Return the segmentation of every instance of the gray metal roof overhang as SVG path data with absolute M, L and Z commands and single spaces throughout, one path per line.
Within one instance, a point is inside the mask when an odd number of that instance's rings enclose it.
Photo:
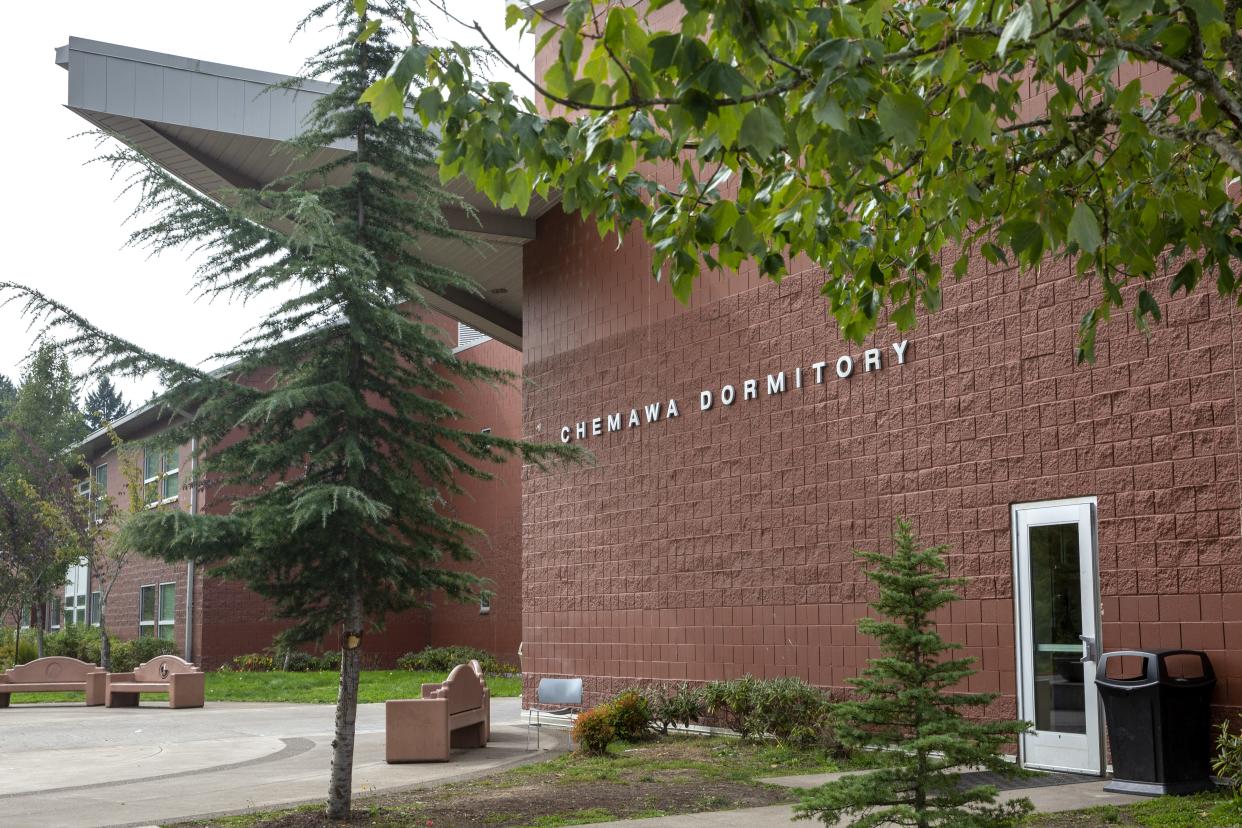
M 282 142 L 296 135 L 316 99 L 332 90 L 330 84 L 306 79 L 290 88 L 272 88 L 287 76 L 73 37 L 56 51 L 56 62 L 68 71 L 68 108 L 99 128 L 136 146 L 178 177 L 203 192 L 214 195 L 231 188 L 263 186 L 304 164 L 316 164 L 352 150 L 349 142 L 337 142 L 310 159 L 297 160 L 281 150 Z M 426 297 L 431 307 L 518 349 L 522 343 L 522 246 L 535 239 L 535 220 L 555 203 L 535 197 L 526 216 L 496 208 L 461 179 L 449 183 L 448 189 L 465 200 L 473 210 L 445 209 L 450 225 L 475 237 L 476 243 L 425 237 L 411 239 L 426 260 L 472 277 L 482 290 L 482 296 L 457 291 Z

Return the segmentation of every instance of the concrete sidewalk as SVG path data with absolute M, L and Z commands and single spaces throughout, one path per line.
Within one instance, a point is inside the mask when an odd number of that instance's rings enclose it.
M 87 708 L 79 704 L 15 705 L 0 712 L 0 824 L 8 828 L 56 825 L 66 828 L 150 824 L 324 800 L 327 794 L 334 715 L 333 705 L 228 703 L 210 703 L 202 709 L 170 710 L 160 702 L 135 708 Z M 439 784 L 485 774 L 541 757 L 525 748 L 518 698 L 493 699 L 493 738 L 487 749 L 454 751 L 449 763 L 387 765 L 384 760 L 384 705 L 359 705 L 353 783 L 355 794 Z M 566 733 L 545 728 L 542 755 L 565 749 Z
M 779 805 L 766 807 L 611 822 L 598 824 L 628 828 L 757 828 L 784 828 L 791 825 L 812 826 L 820 823 L 803 820 L 794 822 L 792 805 Z M 1106 780 L 1092 779 L 1083 783 L 1031 788 L 1001 792 L 999 799 L 1005 801 L 1026 796 L 1040 813 L 1081 809 L 1106 804 L 1122 805 L 1143 800 L 1147 798 L 1103 792 Z M 762 781 L 794 788 L 812 788 L 839 777 L 840 773 L 769 778 Z

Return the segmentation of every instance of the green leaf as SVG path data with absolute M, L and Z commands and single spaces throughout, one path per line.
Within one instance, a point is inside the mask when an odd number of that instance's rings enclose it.
M 404 120 L 404 88 L 395 83 L 392 78 L 381 78 L 369 86 L 359 98 L 359 103 L 371 105 L 373 119 L 378 123 L 394 116 L 400 120 Z
M 356 15 L 361 18 L 365 15 L 367 8 L 367 0 L 354 0 L 353 5 Z
M 784 137 L 783 127 L 776 115 L 768 107 L 760 105 L 750 110 L 743 120 L 739 134 L 739 147 L 748 150 L 760 158 L 767 158 L 774 150 L 782 145 Z
M 1202 275 L 1202 265 L 1198 259 L 1191 259 L 1182 266 L 1171 282 L 1169 290 L 1171 295 L 1181 290 L 1188 294 L 1196 286 Z
M 1102 240 L 1100 230 L 1097 219 L 1091 207 L 1082 202 L 1075 207 L 1068 228 L 1068 240 L 1077 243 L 1080 249 L 1089 254 L 1094 254 L 1100 247 Z
M 839 131 L 845 131 L 848 127 L 848 118 L 835 97 L 829 94 L 824 96 L 816 102 L 812 112 L 813 117 L 818 123 L 825 124 Z
M 1011 41 L 1015 39 L 1023 40 L 1029 37 L 1031 33 L 1033 14 L 1031 6 L 1028 1 L 1021 6 L 1011 14 L 1002 31 L 997 48 L 997 54 L 1003 58 Z
M 925 112 L 922 100 L 914 94 L 902 92 L 888 92 L 880 102 L 877 112 L 877 118 L 885 134 L 902 146 L 912 146 L 918 143 L 920 127 L 925 117 Z
M 367 22 L 356 38 L 356 43 L 364 43 L 370 39 L 378 30 L 382 24 L 382 20 L 378 19 L 374 19 Z

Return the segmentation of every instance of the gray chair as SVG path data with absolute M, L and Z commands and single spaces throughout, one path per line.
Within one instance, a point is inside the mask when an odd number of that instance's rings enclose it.
M 536 750 L 540 749 L 541 724 L 540 717 L 542 712 L 558 715 L 566 715 L 577 712 L 581 709 L 583 696 L 583 683 L 581 678 L 542 678 L 537 686 L 537 705 L 561 705 L 555 709 L 544 710 L 540 707 L 528 708 L 528 725 L 526 735 L 526 749 L 529 750 L 529 736 L 531 725 L 531 718 L 533 713 L 536 732 Z

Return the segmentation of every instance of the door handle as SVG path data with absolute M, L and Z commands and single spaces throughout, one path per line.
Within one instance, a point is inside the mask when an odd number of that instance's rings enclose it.
M 1098 658 L 1096 647 L 1096 640 L 1094 636 L 1078 635 L 1084 647 L 1084 652 L 1083 656 L 1080 660 L 1081 663 L 1095 663 Z

